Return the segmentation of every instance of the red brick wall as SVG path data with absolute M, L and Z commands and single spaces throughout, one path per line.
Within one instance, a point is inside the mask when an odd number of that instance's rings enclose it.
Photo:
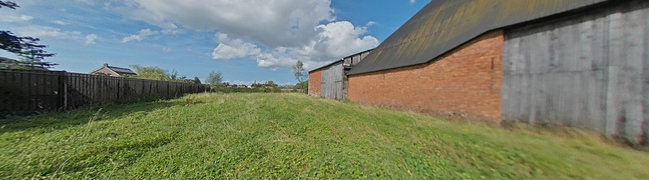
M 502 57 L 504 42 L 504 36 L 502 31 L 495 31 L 484 35 L 431 63 L 427 64 L 350 76 L 349 80 L 349 100 L 363 104 L 385 106 L 393 108 L 445 115 L 476 118 L 496 122 L 500 122 L 500 112 L 502 76 Z
M 311 96 L 317 97 L 321 97 L 321 70 L 316 70 L 318 71 L 310 72 L 309 75 L 308 94 Z

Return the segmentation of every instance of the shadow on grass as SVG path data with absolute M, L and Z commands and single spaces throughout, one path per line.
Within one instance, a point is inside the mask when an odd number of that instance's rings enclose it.
M 182 102 L 160 101 L 153 102 L 138 102 L 119 104 L 113 104 L 93 105 L 66 112 L 56 113 L 49 113 L 25 117 L 10 117 L 6 119 L 0 119 L 0 134 L 22 131 L 36 130 L 48 132 L 86 124 L 92 121 L 109 121 L 121 118 L 137 112 L 151 112 L 160 109 L 185 104 Z

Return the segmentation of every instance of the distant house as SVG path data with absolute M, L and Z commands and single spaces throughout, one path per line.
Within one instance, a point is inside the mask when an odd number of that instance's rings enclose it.
M 3 57 L 0 57 L 0 69 L 14 69 L 33 70 L 48 71 L 48 69 L 44 67 L 35 65 L 31 65 L 27 63 L 12 59 Z
M 103 64 L 105 65 L 101 68 L 92 72 L 91 74 L 94 75 L 103 75 L 117 77 L 121 77 L 131 75 L 137 75 L 136 73 L 131 70 L 132 69 L 118 67 L 110 66 L 107 64 Z
M 0 69 L 8 69 L 13 66 L 16 66 L 18 63 L 18 61 L 12 59 L 1 57 L 0 58 Z

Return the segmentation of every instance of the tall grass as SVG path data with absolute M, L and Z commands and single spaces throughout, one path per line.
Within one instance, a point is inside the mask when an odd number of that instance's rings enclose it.
M 477 124 L 454 122 L 417 114 L 314 98 L 296 94 L 202 94 L 176 99 L 88 108 L 65 113 L 34 116 L 0 121 L 0 177 L 10 179 L 37 178 L 108 178 L 112 179 L 169 178 L 289 178 L 301 177 L 322 178 L 459 179 L 645 179 L 649 178 L 649 154 L 605 143 L 598 136 L 584 131 L 572 130 L 560 134 L 519 128 L 509 130 Z

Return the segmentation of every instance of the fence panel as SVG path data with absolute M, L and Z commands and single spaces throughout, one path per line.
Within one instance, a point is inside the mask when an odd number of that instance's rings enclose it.
M 15 70 L 13 71 L 0 71 L 0 102 L 0 115 L 6 114 L 3 112 L 11 112 L 14 114 L 26 114 L 35 112 L 58 110 L 60 102 L 60 82 L 58 77 L 61 72 L 51 71 L 35 71 Z
M 54 71 L 14 70 L 0 70 L 0 119 L 11 114 L 20 115 L 31 114 L 37 112 L 43 112 L 70 109 L 94 103 L 107 102 L 126 102 L 138 99 L 147 96 L 157 96 L 163 98 L 172 98 L 181 96 L 188 93 L 200 93 L 207 89 L 206 85 L 191 84 L 187 83 L 134 79 L 102 76 Z

